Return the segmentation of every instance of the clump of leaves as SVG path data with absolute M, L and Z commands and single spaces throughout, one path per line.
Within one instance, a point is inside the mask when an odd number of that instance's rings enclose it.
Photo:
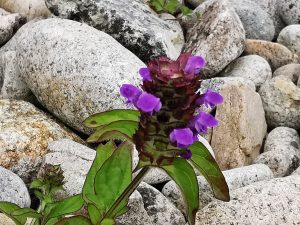
M 150 5 L 156 12 L 160 13 L 164 12 L 172 14 L 174 14 L 178 11 L 182 13 L 182 14 L 186 16 L 191 14 L 192 12 L 193 11 L 189 8 L 180 3 L 178 0 L 150 0 Z

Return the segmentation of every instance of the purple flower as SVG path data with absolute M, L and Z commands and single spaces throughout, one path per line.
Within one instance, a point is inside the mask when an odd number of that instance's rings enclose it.
M 190 56 L 188 60 L 184 69 L 184 72 L 189 74 L 193 74 L 195 75 L 199 74 L 201 69 L 204 67 L 206 62 L 205 61 L 203 57 L 199 56 Z
M 172 143 L 176 143 L 176 146 L 180 148 L 185 148 L 189 146 L 194 143 L 194 135 L 191 129 L 189 128 L 180 128 L 178 129 L 174 129 L 170 134 L 169 138 L 171 142 Z
M 208 127 L 214 127 L 218 125 L 218 121 L 215 118 L 215 117 L 208 113 L 202 111 L 192 119 L 189 124 L 190 127 L 200 133 L 207 134 L 208 130 Z
M 201 105 L 206 105 L 208 107 L 214 108 L 217 104 L 221 104 L 223 101 L 223 97 L 217 92 L 213 91 L 210 89 L 208 89 L 205 94 L 200 95 L 200 97 L 196 100 L 196 104 Z
M 135 103 L 138 99 L 141 94 L 142 94 L 142 90 L 141 90 L 135 86 L 130 84 L 123 84 L 120 89 L 120 92 L 123 97 L 127 98 L 127 102 L 125 103 L 131 104 L 135 104 Z
M 160 99 L 151 94 L 149 94 L 145 92 L 143 92 L 139 97 L 136 103 L 136 107 L 144 112 L 150 113 L 151 116 L 154 112 L 158 112 L 161 109 L 162 105 Z
M 185 150 L 185 152 L 181 153 L 180 154 L 181 157 L 185 159 L 190 159 L 192 156 L 192 152 L 189 150 Z
M 139 73 L 143 79 L 143 81 L 152 81 L 152 79 L 150 75 L 150 71 L 147 67 L 145 68 L 141 68 L 139 71 Z

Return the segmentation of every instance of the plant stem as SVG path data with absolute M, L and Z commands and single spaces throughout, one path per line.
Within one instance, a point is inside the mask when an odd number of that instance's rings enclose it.
M 143 178 L 147 173 L 150 169 L 150 167 L 146 166 L 148 167 L 143 167 L 141 170 L 124 191 L 121 195 L 115 202 L 106 214 L 104 218 L 111 218 L 111 214 L 116 212 L 113 211 L 118 207 L 118 206 L 124 199 L 129 197 L 134 191 L 136 188 L 141 182 Z

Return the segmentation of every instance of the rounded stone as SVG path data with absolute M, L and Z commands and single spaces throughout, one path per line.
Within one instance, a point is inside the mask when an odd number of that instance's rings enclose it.
M 249 80 L 253 81 L 257 89 L 268 80 L 272 78 L 272 71 L 270 66 L 268 62 L 263 58 L 257 55 L 247 55 L 249 56 L 244 56 L 237 59 L 230 64 L 222 71 L 221 76 L 228 77 L 242 77 Z
M 300 1 L 298 0 L 279 0 L 278 3 L 278 9 L 281 17 L 285 23 L 289 25 L 294 24 L 300 24 Z
M 0 201 L 5 201 L 10 202 L 16 204 L 21 207 L 30 207 L 31 203 L 31 201 L 29 193 L 26 186 L 22 180 L 22 179 L 12 172 L 0 166 Z
M 273 73 L 273 77 L 276 77 L 281 75 L 284 76 L 288 77 L 292 82 L 296 84 L 300 77 L 300 64 L 289 64 L 284 66 L 283 66 L 279 68 Z
M 284 28 L 280 33 L 277 39 L 277 42 L 285 46 L 300 57 L 300 25 L 298 24 L 296 25 L 290 25 Z
M 270 128 L 276 128 L 274 127 L 284 126 L 293 128 L 298 129 L 300 128 L 300 88 L 295 85 L 289 77 L 281 75 L 273 78 L 264 84 L 261 88 L 259 92 L 261 96 L 266 116 L 267 123 Z
M 273 71 L 282 66 L 293 63 L 298 63 L 298 56 L 293 53 L 286 47 L 280 44 L 261 40 L 246 39 L 246 47 L 244 53 L 246 55 L 254 55 L 252 54 L 258 55 L 266 59 L 269 63 Z
M 15 36 L 16 48 L 19 68 L 22 77 L 30 89 L 42 105 L 58 118 L 68 125 L 79 131 L 86 133 L 92 132 L 83 125 L 84 119 L 93 114 L 113 109 L 128 108 L 123 99 L 120 95 L 119 90 L 122 84 L 132 84 L 139 85 L 141 79 L 138 72 L 141 67 L 145 67 L 145 64 L 136 57 L 133 53 L 126 49 L 114 39 L 106 33 L 99 31 L 87 25 L 69 20 L 61 19 L 47 19 L 33 23 L 27 24 L 21 28 Z
M 229 1 L 232 5 L 239 16 L 243 24 L 244 28 L 246 32 L 246 38 L 251 39 L 256 39 L 270 41 L 274 38 L 275 30 L 274 23 L 269 14 L 265 11 L 257 4 L 250 0 L 229 0 Z

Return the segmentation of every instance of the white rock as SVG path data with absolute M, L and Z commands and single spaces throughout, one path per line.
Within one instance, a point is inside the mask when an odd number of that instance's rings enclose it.
M 299 215 L 300 211 L 299 205 L 300 197 L 300 176 L 290 176 L 290 177 L 274 179 L 266 182 L 266 181 L 259 182 L 236 190 L 231 193 L 232 200 L 229 203 L 217 201 L 211 203 L 197 213 L 196 225 L 226 225 L 230 224 L 247 225 L 253 224 L 257 225 L 300 224 L 300 219 Z
M 277 127 L 270 132 L 267 136 L 264 148 L 264 153 L 258 156 L 255 162 L 258 163 L 262 163 L 268 166 L 273 172 L 275 177 L 287 176 L 292 173 L 295 169 L 299 167 L 300 163 L 300 139 L 297 131 L 291 128 L 283 127 Z
M 16 45 L 17 57 L 21 75 L 30 89 L 40 102 L 45 107 L 58 118 L 70 126 L 82 132 L 89 133 L 91 132 L 82 125 L 84 119 L 93 114 L 115 108 L 126 108 L 123 98 L 120 97 L 119 90 L 120 86 L 125 83 L 139 84 L 140 80 L 138 73 L 139 68 L 146 66 L 135 55 L 126 49 L 110 36 L 87 25 L 68 20 L 58 19 L 47 19 L 33 23 L 27 24 L 20 29 L 12 42 Z
M 43 17 L 45 18 L 50 16 L 51 14 L 49 10 L 47 8 L 44 1 L 42 0 L 1 0 L 0 3 L 0 8 L 2 8 L 10 12 L 18 13 L 27 18 L 27 20 L 31 20 L 37 17 Z
M 266 118 L 268 125 L 272 128 L 280 126 L 284 126 L 293 128 L 298 129 L 300 128 L 300 103 L 299 105 L 300 97 L 300 88 L 296 86 L 289 77 L 281 75 L 273 78 L 262 86 L 259 92 L 261 96 L 263 104 L 264 109 L 266 114 Z
M 17 58 L 16 53 L 15 51 L 9 51 L 1 53 L 0 54 L 0 80 L 3 80 L 3 85 L 0 84 L 0 98 L 9 99 L 14 99 L 27 100 L 31 97 L 31 92 L 22 78 L 18 67 L 18 62 Z
M 80 0 L 65 1 L 55 0 L 46 0 L 47 5 L 52 12 L 59 17 L 69 19 L 81 21 L 100 30 L 109 34 L 146 63 L 150 58 L 155 56 L 166 55 L 174 59 L 176 59 L 180 53 L 182 47 L 184 43 L 182 30 L 180 27 L 171 25 L 169 23 L 162 20 L 156 15 L 144 1 L 138 0 L 98 0 L 87 3 Z
M 204 77 L 212 77 L 225 68 L 228 64 L 239 56 L 244 51 L 245 31 L 241 22 L 238 16 L 228 2 L 224 0 L 218 1 L 209 1 L 203 8 L 203 12 L 201 15 L 201 20 L 197 20 L 196 24 L 189 30 L 186 38 L 187 41 L 183 51 L 190 52 L 196 55 L 201 55 L 205 57 L 207 64 L 203 71 Z
M 298 24 L 296 25 L 290 25 L 284 28 L 280 33 L 277 39 L 277 42 L 285 46 L 300 57 L 300 25 Z M 300 8 L 300 5 L 299 6 Z
M 282 75 L 288 77 L 292 82 L 296 84 L 299 79 L 300 75 L 300 64 L 289 64 L 284 66 L 283 66 L 279 68 L 273 73 L 273 77 L 276 77 Z
M 186 221 L 185 220 L 183 215 L 163 194 L 153 187 L 143 182 L 138 186 L 137 190 L 138 190 L 141 195 L 142 195 L 145 209 L 150 217 L 153 224 L 158 225 L 184 225 Z
M 29 183 L 36 174 L 39 168 L 41 161 L 41 157 L 47 153 L 47 148 L 48 142 L 63 138 L 68 138 L 83 142 L 80 138 L 63 126 L 60 125 L 49 116 L 39 110 L 34 106 L 28 102 L 13 100 L 0 100 L 0 165 L 11 170 L 22 178 L 25 183 Z
M 22 180 L 22 179 L 17 176 L 17 175 L 6 169 L 0 166 L 0 201 L 5 201 L 9 202 L 14 203 L 21 207 L 30 207 L 31 203 L 31 201 L 29 193 L 26 186 Z
M 0 19 L 1 23 L 0 24 L 0 46 L 4 44 L 6 42 L 12 37 L 14 33 L 21 25 L 23 18 L 17 13 L 11 14 L 7 14 L 3 12 L 4 13 L 0 14 Z M 0 8 L 1 6 L 1 1 L 0 3 Z
M 270 66 L 268 62 L 263 58 L 257 55 L 247 55 L 249 56 L 244 56 L 237 59 L 230 64 L 222 71 L 221 76 L 228 77 L 243 77 L 252 81 L 253 81 L 257 89 L 268 80 L 272 78 L 272 71 Z
M 223 173 L 229 188 L 231 194 L 232 191 L 259 181 L 268 180 L 273 178 L 273 174 L 269 167 L 265 165 L 261 164 L 252 165 L 238 168 L 225 171 Z M 162 193 L 178 208 L 185 214 L 185 208 L 184 200 L 179 188 L 174 181 L 169 181 L 163 188 Z M 204 207 L 212 201 L 215 200 L 212 190 L 203 176 L 197 176 L 200 191 L 199 196 L 200 200 L 199 205 L 200 203 L 200 209 Z

